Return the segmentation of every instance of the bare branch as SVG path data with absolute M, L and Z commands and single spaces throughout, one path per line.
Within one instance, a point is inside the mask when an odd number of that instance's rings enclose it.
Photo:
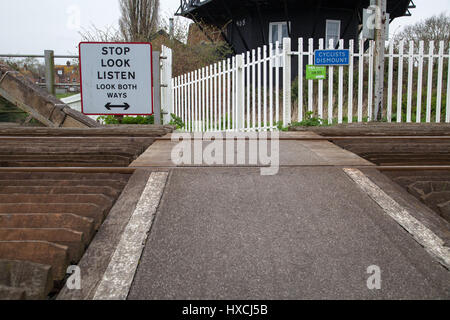
M 120 0 L 121 17 L 119 23 L 120 32 L 123 38 L 127 41 L 139 42 L 140 41 L 150 41 L 152 35 L 157 31 L 159 20 L 159 11 L 160 5 L 159 0 Z

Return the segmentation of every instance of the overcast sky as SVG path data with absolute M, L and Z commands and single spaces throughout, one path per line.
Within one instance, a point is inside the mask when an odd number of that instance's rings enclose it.
M 120 15 L 118 0 L 0 0 L 0 10 L 1 14 L 0 25 L 0 53 L 23 54 L 36 54 L 41 53 L 46 49 L 53 49 L 56 54 L 77 54 L 77 44 L 81 39 L 79 32 L 83 28 L 87 28 L 92 24 L 101 29 L 107 26 L 116 26 Z M 391 33 L 396 32 L 406 25 L 411 24 L 428 17 L 446 11 L 450 14 L 450 0 L 414 0 L 418 8 L 412 11 L 412 17 L 404 17 L 396 20 L 391 26 Z M 179 6 L 180 0 L 161 0 L 162 14 L 166 16 L 172 16 Z

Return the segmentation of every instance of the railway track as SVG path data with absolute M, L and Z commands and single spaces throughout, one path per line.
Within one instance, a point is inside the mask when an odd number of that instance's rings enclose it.
M 55 295 L 63 285 L 67 277 L 67 268 L 71 265 L 76 265 L 122 192 L 134 170 L 127 168 L 129 164 L 151 145 L 156 137 L 166 134 L 172 129 L 160 127 L 147 130 L 100 129 L 93 132 L 85 129 L 72 129 L 22 128 L 0 129 L 0 299 L 46 299 Z

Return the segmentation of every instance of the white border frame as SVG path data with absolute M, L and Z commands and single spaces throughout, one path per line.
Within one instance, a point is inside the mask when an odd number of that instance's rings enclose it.
M 313 55 L 314 62 L 313 66 L 324 66 L 328 67 L 341 66 L 349 66 L 352 55 L 352 54 L 349 49 L 317 49 L 315 50 L 314 51 L 314 57 Z M 316 65 L 315 63 L 316 59 L 315 60 L 316 55 L 316 51 L 317 53 L 319 51 L 347 51 L 349 54 L 349 63 L 347 64 L 320 64 Z

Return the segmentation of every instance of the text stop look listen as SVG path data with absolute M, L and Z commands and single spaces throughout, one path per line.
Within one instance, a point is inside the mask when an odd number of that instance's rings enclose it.
M 82 104 L 83 112 L 90 115 L 109 114 L 148 115 L 153 113 L 152 67 L 152 49 L 150 43 L 114 43 L 82 42 L 80 46 L 80 60 L 82 84 Z
M 98 71 L 97 76 L 99 80 L 107 79 L 110 80 L 114 79 L 119 80 L 136 80 L 136 73 L 131 71 Z M 122 58 L 106 58 L 101 60 L 101 67 L 106 68 L 114 68 L 112 67 L 121 68 L 131 68 L 130 59 Z M 128 47 L 123 48 L 117 47 L 102 47 L 102 55 L 107 56 L 107 55 L 120 56 L 125 56 L 132 50 Z

